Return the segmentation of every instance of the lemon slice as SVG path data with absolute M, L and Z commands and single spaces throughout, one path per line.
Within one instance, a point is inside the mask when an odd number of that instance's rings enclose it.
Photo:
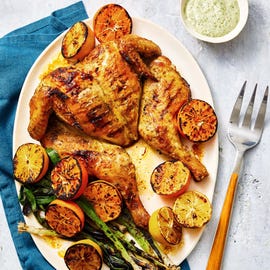
M 42 178 L 46 173 L 48 169 L 49 165 L 49 158 L 47 154 L 45 149 L 40 145 L 33 143 L 27 143 L 20 146 L 17 150 L 14 156 L 13 161 L 13 171 L 14 179 L 24 184 L 35 183 L 42 179 Z
M 121 214 L 123 202 L 122 197 L 118 189 L 113 185 L 103 180 L 97 180 L 89 183 L 85 190 L 83 194 L 85 198 L 91 202 L 98 216 L 105 222 L 113 220 L 117 218 Z
M 213 137 L 217 131 L 218 121 L 216 114 L 212 106 L 205 101 L 197 99 L 192 99 L 184 104 L 180 109 L 178 113 L 178 125 L 179 131 L 184 137 L 193 142 L 203 142 L 207 141 Z
M 45 218 L 48 226 L 59 234 L 66 237 L 72 237 L 81 232 L 84 226 L 85 220 L 84 212 L 81 209 L 75 202 L 71 201 L 66 201 L 58 199 L 54 199 L 49 205 L 46 209 L 45 214 Z
M 188 189 L 190 182 L 191 178 L 191 174 L 188 168 L 184 166 L 184 164 L 180 161 L 165 161 L 157 166 L 153 171 L 150 180 L 151 185 L 153 189 L 157 194 L 168 197 L 175 197 L 180 195 L 184 193 Z
M 121 6 L 117 4 L 107 4 L 98 10 L 95 15 L 93 21 L 93 26 L 95 35 L 98 41 L 102 43 L 103 42 L 111 41 L 119 38 L 126 34 L 130 34 L 132 30 L 132 20 L 126 9 Z
M 210 202 L 206 195 L 202 194 L 201 192 L 195 191 L 187 191 L 187 192 L 179 196 L 176 200 L 173 206 L 173 211 L 177 220 L 183 227 L 192 228 L 199 228 L 206 224 L 210 220 L 212 213 L 212 207 Z
M 182 228 L 175 219 L 174 214 L 171 208 L 166 206 L 163 207 L 154 211 L 149 220 L 149 232 L 153 238 L 153 239 L 162 244 L 166 246 L 171 245 L 176 245 L 180 243 L 182 238 Z
M 64 37 L 62 41 L 62 45 L 61 50 L 63 57 L 67 59 L 75 62 L 77 61 L 81 61 L 85 56 L 89 54 L 91 50 L 95 47 L 95 37 L 93 32 L 91 28 L 85 23 L 81 21 L 80 21 L 71 26 L 71 27 L 67 32 Z
M 82 269 L 87 270 L 97 270 L 101 269 L 102 265 L 102 253 L 101 249 L 99 245 L 93 241 L 89 239 L 83 239 L 71 245 L 66 251 L 64 256 L 64 260 L 69 270 L 75 270 Z
M 85 166 L 79 159 L 72 156 L 67 156 L 58 162 L 51 172 L 51 177 L 52 187 L 57 198 L 64 200 L 72 200 L 76 199 L 81 196 L 86 187 L 88 183 L 88 175 L 87 170 Z

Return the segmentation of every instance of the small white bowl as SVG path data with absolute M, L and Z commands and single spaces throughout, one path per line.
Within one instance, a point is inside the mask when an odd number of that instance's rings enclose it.
M 212 37 L 204 35 L 201 34 L 195 31 L 192 27 L 188 25 L 186 21 L 186 17 L 184 12 L 185 6 L 188 0 L 180 0 L 181 12 L 181 19 L 187 31 L 193 36 L 200 40 L 205 41 L 211 43 L 221 43 L 229 41 L 236 37 L 242 30 L 244 27 L 247 21 L 249 9 L 248 4 L 248 0 L 238 0 L 238 3 L 240 11 L 240 17 L 238 22 L 236 26 L 232 31 L 228 33 L 223 36 L 217 37 Z

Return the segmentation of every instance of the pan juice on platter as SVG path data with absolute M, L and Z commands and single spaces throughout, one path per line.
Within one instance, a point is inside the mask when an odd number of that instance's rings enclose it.
M 184 12 L 186 23 L 198 33 L 206 36 L 213 37 L 221 37 L 231 32 L 235 28 L 239 21 L 240 17 L 240 11 L 239 6 L 237 0 L 188 0 L 184 8 Z

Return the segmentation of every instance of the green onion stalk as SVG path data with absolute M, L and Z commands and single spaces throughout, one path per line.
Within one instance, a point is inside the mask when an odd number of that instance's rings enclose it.
M 95 222 L 95 223 L 113 243 L 116 249 L 120 252 L 122 257 L 129 263 L 130 263 L 134 270 L 140 270 L 140 268 L 134 261 L 131 257 L 126 249 L 123 245 L 122 243 L 116 236 L 107 224 L 100 219 L 96 213 L 92 205 L 82 196 L 80 198 L 76 200 L 76 203 L 81 207 L 84 212 L 91 220 Z
M 82 209 L 84 212 L 95 224 L 110 240 L 121 255 L 134 269 L 165 269 L 180 270 L 180 267 L 170 264 L 168 265 L 164 264 L 156 254 L 153 255 L 153 251 L 151 245 L 149 248 L 149 244 L 150 243 L 146 244 L 147 240 L 144 235 L 140 233 L 141 237 L 140 242 L 144 241 L 144 246 L 147 246 L 148 250 L 150 247 L 150 253 L 147 252 L 135 246 L 135 243 L 126 236 L 126 234 L 117 229 L 113 224 L 103 222 L 96 213 L 92 205 L 85 197 L 81 196 L 76 202 Z M 126 226 L 135 229 L 135 224 L 132 222 L 125 224 Z M 137 227 L 136 231 L 139 232 L 140 231 Z M 137 236 L 135 240 L 139 238 Z
M 124 209 L 120 216 L 114 221 L 106 223 L 102 221 L 96 213 L 91 203 L 81 195 L 76 201 L 88 218 L 83 231 L 79 235 L 67 240 L 74 241 L 79 239 L 88 238 L 94 241 L 102 248 L 104 255 L 104 261 L 110 268 L 115 270 L 148 269 L 168 269 L 179 270 L 180 267 L 172 265 L 164 254 L 161 253 L 147 232 L 143 231 L 136 226 L 128 210 Z M 19 194 L 19 200 L 23 207 L 23 214 L 27 216 L 33 212 L 37 220 L 42 226 L 42 228 L 38 228 L 27 225 L 23 223 L 18 223 L 18 232 L 26 232 L 42 236 L 47 236 L 65 238 L 49 228 L 44 217 L 44 213 L 47 207 L 56 197 L 52 188 L 49 170 L 43 179 L 36 183 L 31 185 L 22 185 Z M 60 158 L 57 152 L 52 149 L 46 149 L 51 161 L 52 166 L 59 162 Z M 127 237 L 129 233 L 140 247 L 135 246 L 135 242 Z

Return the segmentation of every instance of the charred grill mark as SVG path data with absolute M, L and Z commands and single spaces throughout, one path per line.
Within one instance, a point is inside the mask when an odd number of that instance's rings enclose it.
M 67 85 L 71 86 L 72 88 L 74 85 L 74 78 L 79 74 L 76 72 L 69 72 L 71 73 L 67 73 L 67 77 L 65 78 L 64 78 L 63 82 Z
M 99 154 L 97 152 L 88 150 L 76 150 L 75 152 L 74 150 L 74 155 L 77 156 L 78 156 L 82 158 L 88 158 L 86 159 L 90 158 L 91 160 L 91 158 L 95 159 L 98 155 L 99 157 Z
M 126 81 L 129 79 L 125 77 L 127 76 L 122 75 L 118 77 L 117 78 L 118 82 L 117 83 L 117 90 L 116 88 L 117 93 L 122 93 L 122 91 L 124 91 L 128 90 L 127 88 Z
M 49 93 L 50 93 L 50 97 L 55 96 L 59 99 L 64 102 L 65 101 L 69 98 L 68 97 L 67 95 L 57 88 L 52 88 Z
M 86 80 L 93 81 L 94 78 L 92 74 L 88 73 L 81 72 L 80 76 L 82 80 Z
M 167 127 L 161 126 L 160 125 L 156 127 L 156 130 L 155 128 L 157 134 L 159 134 L 159 137 L 158 135 L 157 139 L 160 145 L 166 146 L 166 148 L 167 150 L 170 146 L 170 138 L 166 135 L 168 134 L 168 130 Z
M 107 137 L 109 138 L 113 138 L 116 137 L 117 134 L 121 134 L 123 131 L 123 127 L 119 127 L 119 128 L 108 133 Z
M 105 104 L 99 104 L 88 111 L 87 116 L 89 120 L 90 123 L 99 128 L 103 128 L 107 125 L 111 123 L 110 122 L 107 117 L 109 115 L 110 111 L 107 105 Z
M 116 89 L 116 91 L 118 94 L 122 92 L 124 89 L 125 91 L 125 86 L 123 85 L 119 85 Z
M 177 93 L 181 93 L 181 89 L 178 90 L 180 91 L 172 91 L 173 87 L 174 89 L 173 83 L 174 85 L 174 78 L 166 87 L 164 90 L 165 95 L 163 100 L 163 104 L 165 105 L 160 114 L 161 119 L 162 118 L 167 114 L 170 109 L 170 108 L 174 108 L 173 103 L 176 102 L 177 98 L 178 99 L 180 98 L 176 97 L 180 95 Z
M 72 96 L 76 96 L 80 91 L 80 87 L 76 79 L 79 75 L 82 78 L 81 72 L 80 72 L 77 70 L 69 68 L 70 69 L 64 68 L 59 68 L 57 69 L 51 73 L 53 79 L 60 83 L 65 87 L 66 91 L 66 93 L 68 93 Z
M 71 69 L 63 68 L 59 68 L 57 69 L 51 73 L 53 78 L 58 81 L 61 82 L 66 85 L 70 85 L 74 79 L 78 74 L 78 71 Z
M 83 129 L 79 123 L 80 122 L 78 122 L 74 120 L 73 124 L 71 125 L 74 127 L 80 130 L 84 130 Z
M 164 109 L 162 110 L 161 115 L 162 119 L 164 116 L 165 115 L 166 115 L 168 111 L 171 107 L 172 102 L 173 104 L 174 99 L 172 97 L 168 97 L 166 105 Z
M 129 92 L 125 92 L 125 95 L 119 98 L 119 102 L 122 104 L 125 104 L 126 102 L 126 100 L 131 100 L 131 97 L 133 93 L 130 91 Z
M 155 92 L 154 92 L 152 96 L 153 101 L 158 102 L 159 102 L 159 94 Z
M 149 105 L 147 104 L 145 105 L 144 105 L 143 109 L 143 113 L 146 114 L 148 110 Z

